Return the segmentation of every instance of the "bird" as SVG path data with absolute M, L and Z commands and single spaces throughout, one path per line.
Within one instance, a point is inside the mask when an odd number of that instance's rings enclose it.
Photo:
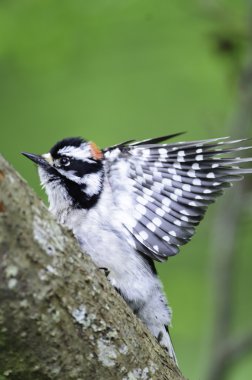
M 197 226 L 203 218 L 208 207 L 228 187 L 235 181 L 241 180 L 245 174 L 252 173 L 252 169 L 241 166 L 252 161 L 249 157 L 238 157 L 239 152 L 251 148 L 243 144 L 247 139 L 232 140 L 228 137 L 194 141 L 167 142 L 183 133 L 175 133 L 170 135 L 137 141 L 131 140 L 102 149 L 93 142 L 80 137 L 65 138 L 54 145 L 48 153 L 40 155 L 24 152 L 22 154 L 37 164 L 41 184 L 47 194 L 49 202 L 49 209 L 59 222 L 71 230 L 78 242 L 82 251 L 88 254 L 99 268 L 106 270 L 107 278 L 137 316 L 146 326 L 176 364 L 178 363 L 169 332 L 172 315 L 171 309 L 158 276 L 155 266 L 155 261 L 162 262 L 177 254 L 181 246 L 190 241 L 195 232 Z

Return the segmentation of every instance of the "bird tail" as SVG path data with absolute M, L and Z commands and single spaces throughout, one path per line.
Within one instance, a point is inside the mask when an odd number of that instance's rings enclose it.
M 168 326 L 165 326 L 166 334 L 166 335 L 160 342 L 161 345 L 165 347 L 168 352 L 168 354 L 173 360 L 176 364 L 178 367 L 178 363 L 177 359 L 173 345 L 170 334 Z

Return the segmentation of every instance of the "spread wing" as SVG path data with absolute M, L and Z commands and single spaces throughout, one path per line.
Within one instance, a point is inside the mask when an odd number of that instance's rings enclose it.
M 241 158 L 237 157 L 238 152 L 252 147 L 238 146 L 247 140 L 230 141 L 225 138 L 169 144 L 159 144 L 173 135 L 150 140 L 123 144 L 103 150 L 108 162 L 107 169 L 107 177 L 113 193 L 114 204 L 118 207 L 121 222 L 124 226 L 129 243 L 139 251 L 159 261 L 163 261 L 169 256 L 177 254 L 180 246 L 187 243 L 195 232 L 195 228 L 203 217 L 208 206 L 234 181 L 241 180 L 244 174 L 252 173 L 252 169 L 240 168 L 241 164 L 252 162 L 252 158 Z

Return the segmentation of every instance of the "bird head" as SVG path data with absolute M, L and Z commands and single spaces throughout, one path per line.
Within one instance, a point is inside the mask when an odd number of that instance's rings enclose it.
M 68 138 L 58 142 L 52 147 L 48 153 L 40 155 L 23 152 L 22 154 L 37 164 L 41 183 L 45 189 L 49 198 L 50 208 L 56 208 L 55 202 L 60 203 L 63 197 L 65 202 L 77 207 L 87 209 L 93 206 L 97 201 L 102 189 L 104 173 L 103 166 L 103 153 L 93 142 L 87 141 L 81 138 Z M 58 208 L 63 205 L 57 204 Z

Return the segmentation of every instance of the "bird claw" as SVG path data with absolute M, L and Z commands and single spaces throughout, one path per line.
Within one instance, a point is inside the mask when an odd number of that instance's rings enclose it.
M 99 269 L 103 271 L 106 277 L 108 277 L 108 276 L 110 273 L 109 269 L 105 267 L 100 267 Z

